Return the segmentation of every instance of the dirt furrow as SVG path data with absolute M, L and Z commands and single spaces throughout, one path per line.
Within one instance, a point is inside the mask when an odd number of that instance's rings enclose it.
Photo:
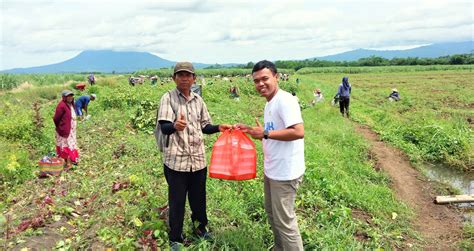
M 462 232 L 462 220 L 461 213 L 453 207 L 442 205 L 438 205 L 433 202 L 435 195 L 431 193 L 433 190 L 430 184 L 423 176 L 420 172 L 413 168 L 405 154 L 381 141 L 378 135 L 369 128 L 365 126 L 359 126 L 355 129 L 366 138 L 371 145 L 371 151 L 377 161 L 376 166 L 380 168 L 390 176 L 392 181 L 392 188 L 395 192 L 397 199 L 404 202 L 414 210 L 415 214 L 413 221 L 416 230 L 420 233 L 424 240 L 423 249 L 430 250 L 452 250 L 456 249 L 455 242 L 461 238 Z

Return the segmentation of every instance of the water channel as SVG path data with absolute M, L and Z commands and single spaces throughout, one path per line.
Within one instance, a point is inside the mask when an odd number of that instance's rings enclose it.
M 474 194 L 474 172 L 465 172 L 448 167 L 443 165 L 437 164 L 425 164 L 426 174 L 430 179 L 450 185 L 450 186 L 459 190 L 460 194 Z M 474 203 L 461 203 L 456 205 L 463 209 L 465 221 L 474 224 Z

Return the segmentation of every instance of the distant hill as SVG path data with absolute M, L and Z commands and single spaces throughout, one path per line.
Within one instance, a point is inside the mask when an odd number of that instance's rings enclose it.
M 155 69 L 174 66 L 176 62 L 167 60 L 146 52 L 123 52 L 107 50 L 98 50 L 94 51 L 84 51 L 75 57 L 60 63 L 42 66 L 26 68 L 19 68 L 2 71 L 5 73 L 61 73 L 84 72 L 99 72 L 110 73 L 114 71 L 118 73 L 124 73 L 133 72 L 142 69 L 153 68 Z M 202 68 L 208 66 L 207 64 L 202 64 L 196 63 L 195 68 Z
M 19 68 L 0 71 L 3 73 L 76 73 L 80 72 L 127 73 L 133 72 L 144 69 L 156 69 L 174 66 L 176 62 L 167 60 L 146 52 L 127 52 L 107 50 L 92 50 L 90 51 L 84 51 L 75 57 L 60 63 L 42 66 L 26 68 Z M 474 41 L 468 42 L 448 43 L 436 44 L 405 50 L 375 50 L 359 49 L 329 56 L 319 57 L 316 59 L 334 61 L 355 61 L 361 58 L 373 56 L 377 56 L 391 59 L 395 57 L 402 58 L 410 57 L 431 58 L 456 54 L 470 53 L 474 52 Z M 196 68 L 204 68 L 212 64 L 193 63 Z M 237 66 L 233 63 L 231 64 L 220 64 L 220 66 L 227 67 Z
M 350 51 L 332 55 L 320 57 L 315 57 L 315 59 L 333 61 L 357 61 L 358 59 L 373 56 L 384 57 L 382 58 L 391 59 L 396 57 L 399 58 L 415 57 L 424 58 L 436 58 L 442 56 L 446 56 L 456 54 L 474 53 L 474 41 L 470 41 L 468 42 L 444 43 L 428 45 L 406 50 L 378 50 L 358 49 Z

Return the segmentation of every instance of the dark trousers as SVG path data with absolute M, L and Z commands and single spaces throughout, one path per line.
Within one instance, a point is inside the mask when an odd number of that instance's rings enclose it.
M 349 97 L 341 96 L 339 101 L 340 111 L 343 116 L 345 114 L 343 113 L 349 114 L 349 109 L 350 99 Z
M 164 164 L 164 173 L 168 186 L 169 219 L 170 231 L 169 236 L 169 240 L 175 242 L 183 242 L 183 238 L 182 234 L 186 200 L 186 195 L 187 195 L 192 214 L 191 217 L 193 223 L 197 221 L 199 224 L 198 228 L 203 232 L 208 222 L 206 211 L 206 190 L 207 168 L 194 172 L 179 172 L 171 169 Z

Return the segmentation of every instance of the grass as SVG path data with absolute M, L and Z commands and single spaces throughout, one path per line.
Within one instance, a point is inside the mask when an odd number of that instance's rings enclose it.
M 137 124 L 155 116 L 155 106 L 164 92 L 175 87 L 172 83 L 153 87 L 146 85 L 132 87 L 128 85 L 126 76 L 103 76 L 96 86 L 87 91 L 97 93 L 98 99 L 90 104 L 89 111 L 93 118 L 78 125 L 78 139 L 82 161 L 72 172 L 64 173 L 61 178 L 41 180 L 33 178 L 36 171 L 34 162 L 54 147 L 54 129 L 51 119 L 59 97 L 51 99 L 52 93 L 62 88 L 55 85 L 13 93 L 7 92 L 0 97 L 2 117 L 24 116 L 16 123 L 25 126 L 18 136 L 7 137 L 9 130 L 0 130 L 0 145 L 6 149 L 0 156 L 0 163 L 13 163 L 9 154 L 20 148 L 23 154 L 17 154 L 16 162 L 21 163 L 16 172 L 1 169 L 0 222 L 4 234 L 0 240 L 0 246 L 4 248 L 21 247 L 24 241 L 36 235 L 42 236 L 44 227 L 26 230 L 6 239 L 6 226 L 17 228 L 23 221 L 43 214 L 46 225 L 57 224 L 52 230 L 60 235 L 54 246 L 66 249 L 84 249 L 96 245 L 121 249 L 131 249 L 150 245 L 143 230 L 152 230 L 157 246 L 167 247 L 166 224 L 158 218 L 159 214 L 156 209 L 167 204 L 167 187 L 164 179 L 161 159 L 149 127 L 145 126 L 138 130 Z M 326 95 L 326 102 L 304 110 L 306 171 L 304 181 L 298 192 L 297 216 L 306 249 L 386 249 L 405 248 L 412 244 L 418 246 L 420 240 L 409 224 L 413 211 L 395 199 L 387 176 L 373 170 L 373 164 L 368 157 L 368 146 L 364 139 L 356 133 L 351 122 L 341 119 L 337 109 L 329 105 L 331 91 L 336 89 L 339 77 L 335 75 L 300 75 L 301 86 L 282 82 L 282 88 L 296 90 L 301 100 L 310 100 L 314 87 L 320 87 Z M 263 207 L 262 156 L 261 144 L 256 141 L 258 157 L 258 178 L 249 181 L 237 182 L 208 179 L 208 215 L 215 240 L 211 242 L 195 240 L 188 249 L 263 250 L 272 246 L 272 236 Z M 228 97 L 230 83 L 218 80 L 204 87 L 203 94 L 214 123 L 254 123 L 254 117 L 262 117 L 265 100 L 257 95 L 251 82 L 242 77 L 231 83 L 240 87 L 240 103 Z M 33 135 L 32 108 L 33 100 L 41 103 L 40 113 L 44 120 L 41 136 Z M 205 137 L 208 158 L 217 135 Z M 355 85 L 354 98 L 358 96 L 363 85 L 356 79 L 350 78 Z M 185 232 L 190 233 L 189 207 L 186 209 Z M 362 121 L 362 112 L 354 105 L 353 114 Z M 150 110 L 137 116 L 137 112 L 145 104 Z M 112 188 L 113 184 L 122 184 L 124 188 L 114 192 Z M 0 128 L 7 128 L 8 120 L 0 120 Z M 48 196 L 52 198 L 53 203 L 43 203 Z M 39 93 L 45 92 L 45 88 L 51 88 L 43 98 Z M 379 121 L 369 116 L 365 121 Z M 402 93 L 402 98 L 407 99 L 409 94 Z
M 413 161 L 423 161 L 440 162 L 450 167 L 470 171 L 474 170 L 474 141 L 471 121 L 474 117 L 473 105 L 474 86 L 469 80 L 474 77 L 474 73 L 470 70 L 424 72 L 382 73 L 364 73 L 348 75 L 353 87 L 351 111 L 353 120 L 368 125 L 380 134 L 382 138 L 400 148 L 410 155 Z M 303 75 L 301 78 L 304 83 L 317 83 L 321 88 L 326 96 L 330 98 L 336 93 L 338 84 L 343 77 L 339 74 L 330 73 L 326 74 Z M 387 97 L 393 87 L 400 91 L 402 100 L 398 102 L 388 102 Z

